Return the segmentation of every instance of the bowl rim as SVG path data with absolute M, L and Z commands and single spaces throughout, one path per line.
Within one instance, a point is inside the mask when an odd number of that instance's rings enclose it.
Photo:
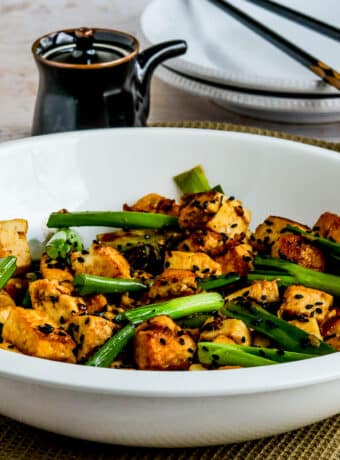
M 248 369 L 236 369 L 232 372 L 214 371 L 194 371 L 190 372 L 176 371 L 136 371 L 102 369 L 78 365 L 61 363 L 0 350 L 0 377 L 14 381 L 28 382 L 45 386 L 91 393 L 109 394 L 113 396 L 186 398 L 232 396 L 287 390 L 333 381 L 340 378 L 340 353 L 333 354 L 302 361 Z M 54 141 L 61 142 L 65 139 L 93 136 L 114 136 L 129 131 L 129 136 L 161 136 L 170 134 L 170 136 L 212 136 L 248 140 L 261 144 L 288 144 L 297 152 L 304 153 L 307 147 L 311 155 L 323 156 L 324 160 L 337 158 L 340 166 L 340 157 L 339 153 L 319 147 L 283 139 L 247 133 L 190 128 L 155 127 L 153 128 L 118 128 L 54 134 L 8 141 L 0 144 L 0 157 L 10 149 Z

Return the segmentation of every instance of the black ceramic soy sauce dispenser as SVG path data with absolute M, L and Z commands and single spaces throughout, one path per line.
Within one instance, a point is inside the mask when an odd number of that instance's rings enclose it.
M 157 44 L 141 52 L 138 40 L 134 37 L 123 32 L 107 29 L 79 28 L 52 33 L 38 39 L 33 43 L 32 50 L 39 72 L 39 86 L 35 109 L 32 133 L 34 135 L 84 129 L 126 126 L 144 126 L 147 120 L 150 102 L 150 83 L 153 72 L 158 65 L 165 60 L 185 53 L 187 48 L 186 41 L 176 40 Z

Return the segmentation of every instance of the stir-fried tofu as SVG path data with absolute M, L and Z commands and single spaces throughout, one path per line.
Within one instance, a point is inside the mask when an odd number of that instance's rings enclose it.
M 130 206 L 129 207 L 126 203 L 123 207 L 124 210 L 129 211 L 150 212 L 154 213 L 158 213 L 177 216 L 179 208 L 178 204 L 176 204 L 175 200 L 170 199 L 155 193 L 149 193 L 138 200 L 134 205 Z
M 6 306 L 0 306 L 0 324 L 5 324 L 11 311 L 15 306 L 16 305 L 8 305 Z
M 74 316 L 82 312 L 86 311 L 86 305 L 84 300 L 80 297 L 76 297 L 69 295 L 69 290 L 54 280 L 41 279 L 31 283 L 29 287 L 29 291 L 31 299 L 32 307 L 37 310 L 43 310 L 55 321 L 61 324 L 64 324 Z
M 193 232 L 186 238 L 178 244 L 177 249 L 181 251 L 200 252 L 205 252 L 213 257 L 221 254 L 227 251 L 231 247 L 235 246 L 237 242 L 235 239 L 231 240 L 224 234 L 215 232 L 208 230 L 198 230 Z
M 134 357 L 135 363 L 138 369 L 147 370 L 184 370 L 188 369 L 193 359 L 196 348 L 196 344 L 189 334 L 185 333 L 172 319 L 167 316 L 157 316 L 152 319 L 144 322 L 138 326 L 134 340 Z
M 225 234 L 230 239 L 239 239 L 240 235 L 245 235 L 248 231 L 251 215 L 250 211 L 244 208 L 241 202 L 233 197 L 228 197 L 220 192 L 210 191 L 186 196 L 182 199 L 182 203 L 180 207 L 179 218 L 179 224 L 181 228 L 192 230 L 203 229 L 205 228 L 214 232 Z
M 225 298 L 226 302 L 231 302 L 236 299 L 255 301 L 257 303 L 271 303 L 278 302 L 280 299 L 278 285 L 276 281 L 259 280 L 254 282 L 249 286 L 245 288 L 239 290 L 230 294 Z
M 331 345 L 340 352 L 340 308 L 332 308 L 326 318 L 321 327 L 321 332 L 324 340 Z
M 16 305 L 15 302 L 11 296 L 4 290 L 0 290 L 0 308 L 10 306 L 14 306 Z
M 84 315 L 73 318 L 66 328 L 67 331 L 77 344 L 76 352 L 77 361 L 83 361 L 89 358 L 94 352 L 94 351 L 110 338 L 114 330 L 115 326 L 112 322 L 98 316 L 90 315 Z
M 288 224 L 299 228 L 303 230 L 308 230 L 308 227 L 295 221 L 285 218 L 277 216 L 268 216 L 262 224 L 258 225 L 254 233 L 251 238 L 251 243 L 254 248 L 260 252 L 264 252 L 270 254 L 272 246 L 284 232 Z
M 12 277 L 6 284 L 3 289 L 14 301 L 18 305 L 26 293 L 28 286 L 28 279 L 24 278 L 22 278 Z M 0 305 L 2 305 L 1 299 L 0 301 Z
M 14 256 L 17 258 L 16 265 L 17 265 L 16 274 L 21 274 L 26 272 L 29 268 L 31 264 L 31 259 L 30 250 L 26 235 L 27 235 L 28 225 L 27 221 L 23 219 L 11 219 L 13 220 L 0 221 L 0 258 L 8 256 Z
M 252 248 L 248 243 L 238 245 L 233 248 L 229 249 L 226 253 L 217 257 L 215 261 L 221 265 L 222 273 L 226 274 L 228 273 L 235 272 L 243 276 L 247 274 L 249 270 L 253 268 L 252 262 L 254 257 Z
M 313 228 L 315 232 L 319 233 L 320 236 L 331 239 L 336 242 L 340 243 L 340 215 L 328 212 L 324 212 L 319 218 Z
M 323 291 L 311 288 L 308 288 L 301 285 L 294 285 L 287 287 L 284 293 L 284 301 L 278 311 L 278 316 L 284 319 L 289 320 L 300 319 L 302 321 L 309 318 L 316 318 L 319 324 L 325 319 L 333 302 L 333 296 Z
M 122 254 L 119 253 L 115 248 L 94 243 L 89 249 L 88 254 L 83 253 L 86 251 L 78 252 L 73 252 L 71 255 L 71 264 L 74 271 L 77 275 L 82 273 L 113 278 L 130 278 L 130 268 L 129 264 Z
M 4 340 L 10 342 L 19 349 L 23 353 L 37 357 L 64 362 L 75 363 L 75 358 L 73 352 L 76 345 L 72 338 L 53 321 L 46 312 L 32 309 L 26 309 L 19 307 L 14 307 L 11 311 L 5 324 L 2 333 Z
M 201 329 L 200 341 L 215 341 L 225 343 L 232 343 L 242 345 L 251 345 L 251 336 L 250 332 L 248 328 L 243 321 L 236 319 L 226 319 L 220 316 L 215 317 L 211 317 L 206 320 Z
M 175 269 L 167 269 L 159 275 L 155 277 L 154 282 L 149 291 L 148 295 L 150 299 L 164 299 L 183 296 L 194 294 L 197 290 L 198 287 L 196 278 L 196 274 L 189 270 Z
M 8 351 L 17 353 L 21 353 L 20 350 L 11 343 L 6 341 L 2 341 L 0 344 L 0 349 Z
M 108 306 L 108 302 L 106 297 L 102 294 L 97 294 L 95 295 L 91 295 L 86 297 L 85 302 L 86 300 L 86 310 L 89 315 L 101 312 L 106 310 Z
M 193 272 L 197 277 L 208 277 L 214 275 L 218 275 L 222 274 L 221 265 L 215 261 L 205 253 L 192 252 L 178 251 L 170 251 L 165 254 L 165 260 L 164 264 L 166 269 L 188 270 Z
M 275 257 L 287 259 L 292 262 L 300 265 L 304 267 L 319 271 L 324 271 L 325 267 L 325 258 L 323 252 L 318 248 L 311 244 L 306 242 L 306 241 L 302 236 L 289 233 L 280 236 L 273 245 L 271 249 L 271 255 Z
M 40 264 L 40 270 L 43 278 L 50 280 L 56 280 L 57 282 L 65 287 L 68 287 L 70 292 L 73 290 L 73 277 L 72 273 L 70 269 L 66 264 L 67 263 L 52 259 L 45 254 L 41 257 Z
M 309 334 L 313 335 L 322 340 L 322 338 L 320 330 L 319 325 L 316 318 L 312 317 L 313 318 L 306 318 L 302 320 L 297 319 L 289 321 L 289 323 L 303 330 Z

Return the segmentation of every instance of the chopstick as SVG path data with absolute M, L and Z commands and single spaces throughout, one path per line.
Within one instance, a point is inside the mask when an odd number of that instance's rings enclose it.
M 275 13 L 281 16 L 291 20 L 301 25 L 309 28 L 313 30 L 329 37 L 337 41 L 340 41 L 340 29 L 329 24 L 307 15 L 285 6 L 277 3 L 270 0 L 245 0 L 251 3 L 257 5 L 267 10 Z
M 317 75 L 327 83 L 332 86 L 340 90 L 340 73 L 328 65 L 280 35 L 260 22 L 248 15 L 225 0 L 207 0 L 229 14 L 243 24 L 281 50 Z M 264 0 L 256 0 L 260 2 Z

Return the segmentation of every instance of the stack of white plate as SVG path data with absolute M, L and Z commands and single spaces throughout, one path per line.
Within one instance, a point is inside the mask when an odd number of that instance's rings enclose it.
M 309 123 L 340 121 L 340 92 L 320 80 L 311 72 L 256 34 L 206 0 L 151 0 L 141 18 L 142 30 L 146 40 L 151 44 L 172 39 L 185 39 L 188 44 L 188 52 L 182 57 L 168 61 L 158 70 L 158 76 L 168 83 L 192 93 L 209 98 L 225 108 L 236 112 L 274 121 Z M 232 4 L 243 10 L 316 57 L 335 68 L 340 70 L 340 43 L 260 8 L 244 0 L 231 0 Z M 340 0 L 280 0 L 280 3 L 310 15 L 338 27 L 340 23 Z

